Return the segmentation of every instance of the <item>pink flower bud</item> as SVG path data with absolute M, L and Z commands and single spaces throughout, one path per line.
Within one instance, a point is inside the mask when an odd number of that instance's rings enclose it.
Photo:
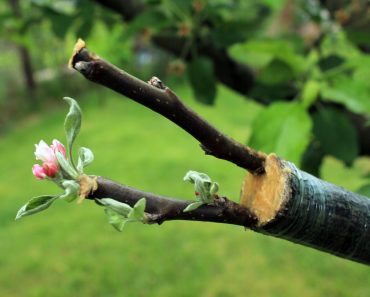
M 58 165 L 53 163 L 44 163 L 42 166 L 43 169 L 45 174 L 49 177 L 53 178 L 56 174 L 56 173 L 58 170 Z
M 46 177 L 46 173 L 44 172 L 44 168 L 40 165 L 39 164 L 35 164 L 34 166 L 33 164 L 32 170 L 33 174 L 36 178 L 41 180 L 45 178 Z
M 54 153 L 58 152 L 62 153 L 65 158 L 66 156 L 66 151 L 64 145 L 56 139 L 55 138 L 52 142 L 52 145 L 50 146 Z
M 36 159 L 42 161 L 42 162 L 55 163 L 57 162 L 53 149 L 46 144 L 42 139 L 39 143 L 35 145 L 36 148 L 35 153 Z
M 54 139 L 51 146 L 47 145 L 42 139 L 38 144 L 35 145 L 36 148 L 35 153 L 36 159 L 42 161 L 43 163 L 42 165 L 36 164 L 32 167 L 32 171 L 35 177 L 39 179 L 44 179 L 45 177 L 49 177 L 53 178 L 56 174 L 59 169 L 58 161 L 57 160 L 56 153 L 59 152 L 66 158 L 66 151 L 64 146 L 58 140 Z

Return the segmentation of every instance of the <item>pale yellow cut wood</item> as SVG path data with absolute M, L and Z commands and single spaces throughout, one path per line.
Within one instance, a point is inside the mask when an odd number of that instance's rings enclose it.
M 290 195 L 290 188 L 288 184 L 289 177 L 291 173 L 290 169 L 284 165 L 284 164 L 275 154 L 271 154 L 266 157 L 265 166 L 265 174 L 259 175 L 248 174 L 245 179 L 242 186 L 240 204 L 248 208 L 258 219 L 258 224 L 261 226 L 271 221 L 284 206 L 286 201 Z

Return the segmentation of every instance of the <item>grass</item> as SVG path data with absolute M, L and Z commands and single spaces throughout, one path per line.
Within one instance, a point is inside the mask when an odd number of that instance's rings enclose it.
M 80 205 L 59 202 L 43 213 L 14 222 L 14 217 L 18 208 L 33 196 L 50 193 L 58 193 L 58 189 L 51 184 L 34 180 L 30 169 L 33 163 L 33 144 L 44 138 L 48 143 L 54 138 L 64 139 L 62 124 L 68 106 L 61 102 L 62 109 L 49 109 L 31 116 L 19 123 L 12 133 L 0 141 L 0 261 L 0 296 L 174 296 L 285 296 L 352 296 L 369 296 L 370 273 L 367 267 L 285 241 L 247 231 L 239 227 L 207 223 L 183 222 L 168 222 L 161 226 L 130 225 L 121 233 L 116 232 L 107 222 L 103 210 L 88 200 Z M 95 154 L 96 159 L 86 173 L 102 175 L 141 189 L 175 197 L 192 198 L 192 186 L 181 181 L 186 171 L 191 169 L 205 172 L 220 183 L 220 192 L 237 201 L 241 182 L 245 173 L 235 166 L 211 157 L 205 157 L 199 148 L 198 143 L 170 122 L 136 104 L 108 91 L 93 89 L 80 99 L 84 115 L 83 127 L 77 144 L 91 148 Z M 215 108 L 202 106 L 192 101 L 190 91 L 180 87 L 179 93 L 192 107 L 227 134 L 240 141 L 245 141 L 250 133 L 250 125 L 259 110 L 257 106 L 222 88 Z

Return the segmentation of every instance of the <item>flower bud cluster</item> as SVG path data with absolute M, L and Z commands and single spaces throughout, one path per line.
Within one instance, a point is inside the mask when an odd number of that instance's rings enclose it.
M 66 152 L 65 148 L 62 143 L 55 139 L 51 143 L 50 147 L 46 142 L 42 140 L 34 146 L 36 147 L 35 153 L 36 159 L 42 161 L 42 165 L 38 164 L 33 165 L 32 170 L 34 176 L 38 179 L 45 179 L 46 177 L 53 178 L 55 177 L 59 169 L 58 161 L 57 160 L 56 153 L 59 152 L 66 158 Z

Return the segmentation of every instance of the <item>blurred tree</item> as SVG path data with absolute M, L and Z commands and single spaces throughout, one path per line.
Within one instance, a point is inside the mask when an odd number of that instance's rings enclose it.
M 322 161 L 326 155 L 333 155 L 349 166 L 358 155 L 370 155 L 370 128 L 368 124 L 370 112 L 370 87 L 368 83 L 370 60 L 369 51 L 370 29 L 370 3 L 366 0 L 319 1 L 265 0 L 260 1 L 224 0 L 125 0 L 82 0 L 70 1 L 30 0 L 33 18 L 43 22 L 49 22 L 54 33 L 59 38 L 65 38 L 68 32 L 75 32 L 76 37 L 90 38 L 89 42 L 103 55 L 108 53 L 100 48 L 110 49 L 110 60 L 115 63 L 124 56 L 129 57 L 129 48 L 141 56 L 140 61 L 151 60 L 151 52 L 144 50 L 152 45 L 165 51 L 172 57 L 168 64 L 168 70 L 171 75 L 186 75 L 197 100 L 208 105 L 214 104 L 217 93 L 217 82 L 221 83 L 255 101 L 266 106 L 254 124 L 254 130 L 259 129 L 258 135 L 252 133 L 248 144 L 268 152 L 274 151 L 283 157 L 299 163 L 306 170 L 317 175 Z M 97 37 L 94 33 L 102 23 L 107 29 Z
M 197 100 L 212 105 L 216 95 L 216 80 L 239 92 L 269 107 L 263 111 L 255 124 L 255 128 L 265 126 L 262 133 L 251 135 L 250 144 L 262 150 L 273 151 L 296 162 L 300 160 L 305 169 L 317 175 L 323 157 L 328 154 L 335 156 L 349 165 L 360 154 L 370 155 L 370 146 L 368 120 L 370 105 L 367 99 L 370 95 L 370 89 L 365 79 L 370 59 L 365 53 L 370 39 L 369 24 L 369 1 L 247 1 L 165 1 L 125 1 L 126 6 L 115 0 L 97 2 L 120 14 L 130 34 L 148 34 L 155 45 L 173 54 L 175 58 L 187 63 L 187 74 Z M 289 102 L 280 106 L 277 101 Z M 285 123 L 281 122 L 282 112 Z M 272 124 L 276 120 L 280 125 Z
M 19 43 L 17 44 L 16 44 L 19 54 L 20 62 L 21 60 L 22 71 L 24 78 L 25 84 L 29 94 L 31 95 L 30 98 L 35 98 L 33 95 L 34 89 L 35 91 L 36 86 L 32 65 L 30 54 L 27 48 L 27 47 L 20 43 Z M 22 13 L 20 5 L 19 0 L 8 0 L 8 2 L 11 8 L 12 12 L 14 16 L 18 21 L 22 21 Z

